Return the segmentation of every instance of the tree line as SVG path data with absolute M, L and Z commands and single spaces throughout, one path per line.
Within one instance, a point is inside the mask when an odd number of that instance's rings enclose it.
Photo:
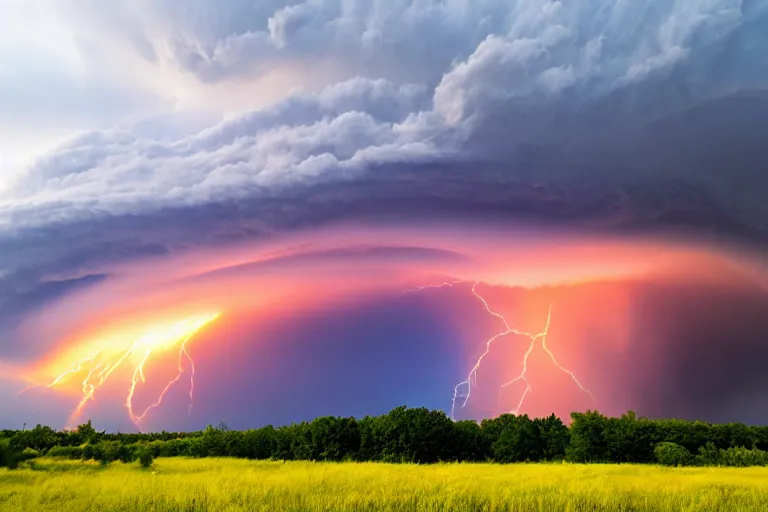
M 361 418 L 321 417 L 312 421 L 240 431 L 230 430 L 222 423 L 199 432 L 109 433 L 97 431 L 89 421 L 73 430 L 59 431 L 39 425 L 29 430 L 0 432 L 0 466 L 16 467 L 20 462 L 42 456 L 100 461 L 103 465 L 117 460 L 128 463 L 138 460 L 147 468 L 155 457 L 231 457 L 251 459 L 326 461 L 369 461 L 394 463 L 493 462 L 500 463 L 562 461 L 578 463 L 642 463 L 670 465 L 735 466 L 768 465 L 768 427 L 739 424 L 714 424 L 697 421 L 641 418 L 630 412 L 618 418 L 607 417 L 595 411 L 571 414 L 570 426 L 554 415 L 544 418 L 508 414 L 481 421 L 453 421 L 442 411 L 401 406 L 381 416 Z

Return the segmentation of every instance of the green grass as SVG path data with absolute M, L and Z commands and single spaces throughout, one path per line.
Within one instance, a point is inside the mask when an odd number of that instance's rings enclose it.
M 523 464 L 517 465 L 463 464 L 425 466 L 372 464 L 328 464 L 264 462 L 224 459 L 174 459 L 157 459 L 151 470 L 142 470 L 137 463 L 129 465 L 114 463 L 105 469 L 94 463 L 37 459 L 28 467 L 16 471 L 0 470 L 0 511 L 210 511 L 223 512 L 246 511 L 319 511 L 332 510 L 355 511 L 609 511 L 768 511 L 768 468 L 733 469 L 727 468 L 668 468 L 628 465 Z

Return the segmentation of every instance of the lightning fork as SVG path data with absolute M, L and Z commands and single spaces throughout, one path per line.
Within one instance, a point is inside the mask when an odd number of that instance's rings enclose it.
M 560 365 L 555 356 L 547 346 L 546 342 L 552 313 L 552 304 L 550 304 L 545 330 L 542 337 L 542 348 L 550 358 L 553 364 L 559 369 L 571 377 L 575 384 L 579 387 L 581 391 L 589 395 L 592 401 L 596 403 L 596 399 L 591 391 L 584 387 L 573 372 Z
M 488 314 L 501 320 L 505 328 L 505 330 L 489 338 L 485 343 L 485 351 L 480 355 L 472 369 L 470 371 L 466 380 L 461 382 L 455 386 L 452 401 L 451 414 L 451 418 L 455 420 L 455 411 L 458 400 L 464 398 L 460 408 L 465 408 L 471 396 L 472 387 L 477 385 L 477 374 L 481 366 L 483 361 L 490 353 L 493 344 L 498 340 L 509 335 L 516 335 L 525 336 L 531 339 L 532 343 L 525 355 L 523 363 L 527 368 L 527 362 L 528 356 L 532 351 L 535 340 L 537 335 L 511 328 L 508 322 L 504 316 L 492 310 L 485 298 L 481 296 L 477 290 L 478 282 L 474 282 L 472 289 L 473 295 L 482 303 L 485 310 Z M 522 379 L 526 382 L 526 394 L 531 387 L 525 376 L 525 367 L 523 374 L 512 382 L 506 384 L 505 386 L 509 386 L 513 383 Z M 467 389 L 465 394 L 460 393 L 462 388 Z
M 454 418 L 456 397 L 459 389 L 463 384 L 468 388 L 462 408 L 466 406 L 471 392 L 472 380 L 476 383 L 476 376 L 483 358 L 489 354 L 491 344 L 497 339 L 512 334 L 529 337 L 530 341 L 528 348 L 523 357 L 522 364 L 523 368 L 520 374 L 513 379 L 501 385 L 499 389 L 499 396 L 503 389 L 511 387 L 515 383 L 523 381 L 526 387 L 515 409 L 509 412 L 518 415 L 528 395 L 532 393 L 533 389 L 527 377 L 528 363 L 529 358 L 535 347 L 536 341 L 540 339 L 542 348 L 556 367 L 563 372 L 569 375 L 582 392 L 586 393 L 595 402 L 597 401 L 591 391 L 584 387 L 573 372 L 560 365 L 553 353 L 546 345 L 552 314 L 552 306 L 550 302 L 546 323 L 543 331 L 534 334 L 511 329 L 505 317 L 499 313 L 491 310 L 486 300 L 476 290 L 477 282 L 471 291 L 483 304 L 488 313 L 502 320 L 506 330 L 491 338 L 486 344 L 486 351 L 482 354 L 473 368 L 467 380 L 461 383 L 455 388 L 451 414 Z
M 188 342 L 205 327 L 219 318 L 220 314 L 216 314 L 189 318 L 171 326 L 168 330 L 148 333 L 117 353 L 106 354 L 101 350 L 71 365 L 46 386 L 51 388 L 59 386 L 80 374 L 85 373 L 81 386 L 82 398 L 69 417 L 68 424 L 72 425 L 81 414 L 86 404 L 95 399 L 96 391 L 103 386 L 116 370 L 123 365 L 130 356 L 140 356 L 139 362 L 133 369 L 131 380 L 124 404 L 133 423 L 138 427 L 150 412 L 160 406 L 171 387 L 179 381 L 185 372 L 184 358 L 188 361 L 190 369 L 190 380 L 188 413 L 191 414 L 194 392 L 194 379 L 195 367 L 194 362 L 187 349 Z M 134 396 L 140 383 L 146 383 L 147 379 L 146 367 L 156 352 L 166 350 L 178 344 L 177 373 L 166 385 L 156 401 L 150 405 L 139 414 L 134 413 L 133 402 Z
M 471 292 L 480 302 L 487 313 L 501 321 L 503 326 L 504 330 L 490 337 L 485 343 L 485 349 L 475 362 L 466 379 L 455 386 L 451 404 L 451 418 L 455 420 L 455 413 L 458 406 L 463 409 L 469 402 L 473 388 L 477 386 L 477 375 L 482 365 L 483 360 L 490 354 L 493 344 L 500 339 L 511 335 L 527 337 L 530 341 L 522 360 L 522 372 L 513 379 L 501 385 L 499 389 L 499 400 L 502 391 L 521 381 L 525 383 L 525 389 L 515 409 L 510 412 L 518 414 L 528 396 L 533 390 L 527 375 L 529 357 L 535 348 L 537 340 L 541 340 L 541 346 L 552 362 L 558 369 L 570 376 L 576 385 L 594 401 L 596 401 L 591 391 L 584 387 L 572 371 L 560 365 L 553 353 L 546 344 L 552 313 L 552 304 L 550 304 L 544 330 L 538 333 L 533 333 L 522 331 L 512 328 L 506 318 L 501 314 L 491 309 L 487 301 L 477 290 L 480 281 L 474 281 Z M 466 281 L 447 281 L 441 284 L 423 286 L 409 290 L 408 293 L 418 292 L 426 289 L 450 287 Z

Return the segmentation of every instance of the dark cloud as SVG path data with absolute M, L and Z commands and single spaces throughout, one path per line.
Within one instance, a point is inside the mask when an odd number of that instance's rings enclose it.
M 104 281 L 108 276 L 104 274 L 87 275 L 73 279 L 37 282 L 30 280 L 23 284 L 17 273 L 17 282 L 13 283 L 7 278 L 0 280 L 0 329 L 7 333 L 12 333 L 19 325 L 23 321 L 57 300 L 63 298 L 70 293 L 90 287 Z M 4 343 L 0 345 L 0 357 L 11 359 L 18 357 L 22 358 L 34 352 L 37 348 L 15 336 L 6 335 Z
M 73 290 L 95 284 L 104 280 L 107 276 L 103 274 L 89 275 L 73 279 L 56 281 L 48 281 L 40 283 L 32 289 L 28 290 L 6 290 L 7 294 L 0 305 L 0 318 L 6 317 L 11 318 L 17 317 L 30 309 L 44 306 L 47 302 L 63 296 Z

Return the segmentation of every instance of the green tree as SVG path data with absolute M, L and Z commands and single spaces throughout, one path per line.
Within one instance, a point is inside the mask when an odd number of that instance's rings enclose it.
M 538 418 L 533 421 L 540 432 L 541 452 L 543 460 L 552 461 L 565 459 L 566 449 L 570 440 L 570 434 L 567 426 L 555 415 L 553 414 L 548 417 L 543 419 Z
M 544 457 L 540 429 L 527 415 L 513 417 L 511 422 L 507 423 L 496 441 L 492 444 L 491 449 L 494 460 L 504 463 L 521 462 L 530 462 L 542 460 Z
M 311 439 L 311 459 L 316 460 L 340 461 L 347 457 L 350 457 L 360 449 L 360 432 L 356 421 L 352 418 L 321 417 L 314 420 L 309 424 L 309 432 Z
M 138 452 L 138 457 L 141 467 L 147 469 L 151 467 L 153 463 L 154 459 L 152 452 L 149 448 L 143 446 Z
M 431 411 L 423 407 L 410 409 L 402 406 L 393 410 L 382 419 L 382 424 L 378 431 L 381 438 L 382 459 L 387 461 L 398 462 L 433 463 L 442 460 L 451 460 L 451 445 L 453 434 L 453 422 L 447 417 L 443 411 Z
M 754 426 L 750 428 L 755 440 L 755 445 L 754 447 L 763 451 L 768 451 L 768 426 Z
M 0 467 L 5 467 L 9 469 L 16 469 L 18 466 L 18 459 L 16 455 L 11 447 L 10 441 L 6 439 L 0 439 Z
M 620 463 L 624 462 L 631 463 L 650 463 L 655 461 L 653 450 L 655 445 L 664 440 L 659 435 L 659 429 L 655 427 L 657 423 L 643 418 L 638 418 L 632 410 L 618 418 L 606 418 L 605 428 L 603 435 L 605 442 L 605 461 Z
M 696 464 L 700 466 L 717 466 L 721 465 L 721 457 L 720 450 L 711 442 L 707 442 L 706 445 L 699 447 L 698 453 L 695 458 Z
M 676 419 L 670 420 L 658 420 L 656 423 L 659 429 L 659 441 L 673 442 L 686 448 L 689 452 L 694 453 L 700 448 L 713 441 L 712 430 L 712 425 L 698 421 L 694 422 Z
M 478 462 L 487 459 L 487 450 L 485 447 L 485 440 L 481 426 L 476 421 L 469 420 L 455 422 L 452 431 L 452 437 L 450 455 L 450 460 L 459 461 Z
M 93 459 L 97 461 L 102 465 L 105 466 L 113 462 L 122 459 L 126 460 L 126 448 L 122 443 L 115 441 L 101 441 L 95 445 L 93 449 Z
M 275 429 L 271 425 L 259 429 L 246 431 L 243 437 L 242 442 L 244 446 L 243 451 L 245 458 L 262 460 L 269 459 L 272 455 L 275 449 Z
M 719 460 L 722 465 L 733 467 L 768 466 L 768 452 L 757 449 L 750 449 L 743 447 L 736 446 L 724 450 L 720 450 L 720 455 Z
M 228 430 L 220 424 L 217 428 L 208 424 L 201 437 L 195 440 L 194 447 L 195 451 L 194 456 L 199 457 L 222 457 L 228 455 L 226 434 Z
M 741 423 L 727 423 L 729 424 L 712 425 L 710 439 L 718 448 L 725 449 L 734 447 L 755 448 L 758 440 L 753 430 Z
M 691 453 L 684 446 L 669 442 L 660 442 L 654 449 L 654 454 L 657 461 L 661 464 L 667 466 L 686 466 L 691 464 L 693 460 Z
M 604 433 L 608 423 L 607 418 L 596 411 L 588 411 L 584 413 L 571 413 L 572 422 L 570 429 L 570 441 L 566 451 L 566 456 L 569 461 L 582 463 L 591 462 L 606 462 L 608 453 L 608 448 Z
M 384 453 L 385 433 L 387 430 L 384 425 L 391 420 L 385 416 L 378 417 L 366 416 L 357 422 L 360 435 L 360 446 L 355 456 L 355 460 L 360 461 L 383 461 Z
M 95 443 L 99 441 L 100 435 L 92 425 L 91 419 L 85 423 L 80 425 L 74 430 L 69 433 L 68 444 L 72 446 L 78 446 L 88 442 Z
M 30 430 L 18 432 L 11 438 L 11 444 L 14 450 L 20 452 L 27 448 L 33 449 L 37 451 L 43 452 L 58 444 L 59 440 L 56 432 L 52 428 L 38 424 L 36 427 Z
M 512 414 L 503 414 L 495 418 L 482 420 L 480 424 L 486 444 L 486 448 L 490 451 L 490 448 L 500 437 L 503 431 L 509 428 L 514 428 L 516 416 Z

